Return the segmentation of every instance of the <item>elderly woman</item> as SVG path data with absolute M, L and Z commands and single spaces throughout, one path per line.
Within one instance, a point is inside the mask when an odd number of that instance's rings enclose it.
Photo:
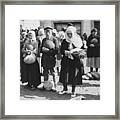
M 74 52 L 77 52 L 81 50 L 80 48 L 82 47 L 82 41 L 79 36 L 76 32 L 76 28 L 72 26 L 69 26 L 66 31 L 66 37 L 63 41 L 61 45 L 61 50 L 60 50 L 62 55 L 63 55 L 61 63 L 61 67 L 60 78 L 59 80 L 62 84 L 63 82 L 63 91 L 59 92 L 59 94 L 62 94 L 67 93 L 68 88 L 67 87 L 68 84 L 72 84 L 72 93 L 71 97 L 75 97 L 76 96 L 75 91 L 75 86 L 78 84 L 82 84 L 82 74 L 80 70 L 80 68 L 81 66 L 79 57 L 74 54 Z
M 27 81 L 28 83 L 28 85 L 26 85 L 32 89 L 34 89 L 41 83 L 40 74 L 39 65 L 37 60 L 36 58 L 38 46 L 36 41 L 34 36 L 34 38 L 33 39 L 34 34 L 33 36 L 33 30 L 31 33 L 31 30 L 28 34 L 28 38 L 27 36 L 25 43 L 24 42 L 24 46 L 22 50 L 23 54 L 23 58 L 25 69 L 21 76 L 22 76 L 23 81 Z
M 99 66 L 100 68 L 100 38 L 97 34 L 97 29 L 95 28 L 91 30 L 91 34 L 88 38 L 87 43 L 88 50 L 87 48 L 87 66 L 90 67 L 90 72 L 93 72 L 93 68 L 97 69 L 96 70 L 97 73 L 98 71 Z

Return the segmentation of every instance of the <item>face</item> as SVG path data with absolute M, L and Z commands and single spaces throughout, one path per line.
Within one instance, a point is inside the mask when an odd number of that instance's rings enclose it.
M 32 34 L 29 34 L 28 37 L 30 39 L 32 39 Z
M 51 38 L 52 34 L 52 30 L 51 29 L 47 29 L 46 31 L 45 29 L 46 38 L 49 38 L 47 39 Z
M 92 34 L 94 36 L 98 33 L 94 31 L 90 34 Z
M 67 36 L 70 38 L 72 38 L 72 32 L 67 32 Z
M 27 37 L 25 41 L 25 43 L 29 43 L 30 41 L 31 40 Z
M 26 38 L 26 36 L 27 35 L 23 34 L 23 38 Z
M 54 33 L 51 34 L 55 37 L 56 37 L 56 34 Z

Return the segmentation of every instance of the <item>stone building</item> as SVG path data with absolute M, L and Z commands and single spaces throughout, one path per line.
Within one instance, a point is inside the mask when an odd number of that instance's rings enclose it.
M 30 29 L 34 29 L 39 27 L 40 26 L 44 26 L 42 27 L 48 26 L 49 26 L 49 25 L 53 27 L 59 31 L 63 28 L 66 28 L 68 23 L 72 23 L 77 29 L 77 31 L 81 36 L 84 32 L 85 33 L 89 36 L 91 31 L 91 29 L 96 28 L 98 29 L 98 34 L 100 34 L 100 21 L 98 20 L 42 20 L 44 21 L 40 20 L 21 20 L 20 23 L 23 27 L 23 28 L 27 29 L 26 28 Z

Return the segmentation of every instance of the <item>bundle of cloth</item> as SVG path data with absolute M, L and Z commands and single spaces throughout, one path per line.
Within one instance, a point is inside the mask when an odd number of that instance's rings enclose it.
M 81 79 L 88 80 L 100 80 L 100 73 L 98 72 L 89 72 L 91 73 L 87 73 L 81 77 L 83 78 Z

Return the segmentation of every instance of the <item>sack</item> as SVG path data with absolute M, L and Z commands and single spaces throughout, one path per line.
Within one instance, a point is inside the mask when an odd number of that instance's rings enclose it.
M 100 80 L 100 73 L 96 72 L 90 72 L 92 73 L 87 73 L 87 74 L 82 76 L 83 79 L 90 80 Z
M 91 41 L 92 44 L 97 44 L 98 42 L 99 41 L 95 38 L 94 37 Z
M 45 81 L 43 86 L 45 86 L 43 87 L 47 90 L 51 90 L 53 86 L 53 83 L 50 81 Z
M 35 54 L 31 53 L 32 54 L 28 55 L 24 58 L 24 62 L 28 64 L 31 64 L 35 62 L 36 60 L 36 58 Z
M 46 40 L 43 46 L 49 49 L 54 49 L 55 47 L 55 45 L 53 41 L 51 40 Z
M 100 73 L 96 72 L 91 72 L 91 74 L 93 78 L 93 79 L 98 80 L 100 80 Z
M 84 58 L 86 55 L 86 54 L 85 50 L 80 50 L 82 51 L 77 51 L 73 53 L 73 56 L 80 58 Z

